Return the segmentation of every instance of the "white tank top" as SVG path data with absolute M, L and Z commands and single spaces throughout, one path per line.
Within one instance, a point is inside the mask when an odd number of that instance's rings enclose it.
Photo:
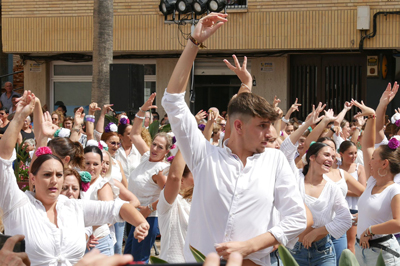
M 358 210 L 358 201 L 359 197 L 346 196 L 346 199 L 348 203 L 349 207 L 349 209 L 354 210 Z M 354 179 L 358 181 L 358 170 L 359 164 L 356 164 L 356 167 L 355 172 L 349 174 L 354 178 Z

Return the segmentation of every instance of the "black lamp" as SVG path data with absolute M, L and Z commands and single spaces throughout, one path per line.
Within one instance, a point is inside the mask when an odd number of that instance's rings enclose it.
M 175 4 L 176 10 L 181 14 L 185 14 L 191 12 L 192 12 L 192 6 L 193 0 L 177 0 Z
M 227 4 L 227 1 L 225 0 L 210 0 L 208 4 L 208 7 L 211 12 L 219 12 L 223 10 Z
M 165 16 L 174 12 L 175 8 L 175 4 L 176 0 L 161 0 L 160 2 L 159 9 Z
M 209 0 L 194 0 L 193 3 L 193 11 L 194 11 L 196 15 L 200 15 L 205 13 L 207 11 L 207 7 Z

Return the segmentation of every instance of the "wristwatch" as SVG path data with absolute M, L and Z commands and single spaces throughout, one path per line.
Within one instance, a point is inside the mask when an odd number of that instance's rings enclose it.
M 334 125 L 331 125 L 330 130 L 334 133 L 336 133 L 334 127 L 335 129 Z

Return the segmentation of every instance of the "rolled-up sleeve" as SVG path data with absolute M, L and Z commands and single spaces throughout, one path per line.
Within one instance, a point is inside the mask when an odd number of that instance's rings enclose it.
M 186 93 L 175 94 L 171 94 L 165 91 L 162 101 L 162 105 L 168 115 L 172 130 L 176 138 L 179 148 L 182 153 L 186 163 L 192 171 L 197 165 L 208 153 L 212 148 L 211 144 L 207 141 L 199 129 L 194 116 L 191 113 L 184 99 Z
M 333 237 L 337 239 L 344 235 L 347 231 L 352 225 L 351 215 L 349 209 L 348 205 L 340 190 L 339 189 L 335 189 L 334 198 L 334 202 L 333 209 L 336 215 L 334 219 L 332 221 L 325 225 L 325 226 L 327 230 Z
M 281 215 L 281 221 L 269 230 L 274 236 L 281 244 L 286 246 L 292 240 L 297 238 L 306 228 L 307 223 L 305 207 L 301 196 L 295 184 L 295 180 L 294 175 L 287 161 L 282 153 L 280 155 L 279 166 L 276 168 L 280 169 L 277 173 L 275 184 L 274 196 L 275 206 Z
M 107 223 L 112 224 L 119 222 L 123 222 L 124 221 L 120 215 L 120 210 L 123 204 L 129 203 L 118 198 L 113 201 L 103 201 L 83 200 L 79 200 L 80 204 L 82 204 L 82 208 L 84 213 L 84 217 L 85 227 L 92 226 L 99 226 Z

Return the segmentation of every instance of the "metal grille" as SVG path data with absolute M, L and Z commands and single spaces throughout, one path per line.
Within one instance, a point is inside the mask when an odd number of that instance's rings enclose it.
M 321 102 L 327 104 L 326 109 L 332 108 L 337 115 L 343 109 L 345 101 L 349 101 L 352 99 L 362 100 L 365 98 L 364 91 L 366 80 L 366 60 L 365 56 L 357 55 L 291 55 L 290 92 L 290 96 L 291 102 L 287 104 L 289 108 L 297 97 L 302 105 L 299 113 L 293 114 L 303 121 L 312 110 L 312 105 Z M 357 110 L 353 108 L 346 114 L 346 119 L 351 120 Z

